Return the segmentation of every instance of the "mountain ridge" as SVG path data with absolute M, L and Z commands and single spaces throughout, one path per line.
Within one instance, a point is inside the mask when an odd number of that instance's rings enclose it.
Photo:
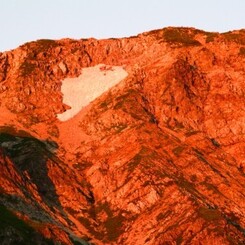
M 0 54 L 0 103 L 1 123 L 0 133 L 1 165 L 1 204 L 28 220 L 28 223 L 47 238 L 58 244 L 139 244 L 243 244 L 245 229 L 244 204 L 244 135 L 245 131 L 244 92 L 245 71 L 244 60 L 245 31 L 241 30 L 222 34 L 205 32 L 191 28 L 166 28 L 144 33 L 129 38 L 100 40 L 92 39 L 73 40 L 63 39 L 58 41 L 42 40 L 25 44 L 14 50 Z M 99 96 L 72 118 L 63 123 L 56 116 L 70 109 L 63 101 L 62 82 L 67 78 L 78 78 L 86 67 L 94 67 L 99 64 L 122 67 L 129 75 L 114 87 Z M 0 235 L 6 244 L 14 244 L 2 229 Z M 18 229 L 9 234 L 20 234 Z M 102 68 L 101 73 L 107 75 Z

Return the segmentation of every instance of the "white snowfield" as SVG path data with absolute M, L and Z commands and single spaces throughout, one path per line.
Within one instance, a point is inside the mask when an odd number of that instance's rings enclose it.
M 111 66 L 100 64 L 93 67 L 83 68 L 80 76 L 76 78 L 67 78 L 63 80 L 61 88 L 61 92 L 63 93 L 63 103 L 70 106 L 72 108 L 59 115 L 58 113 L 57 117 L 60 121 L 64 121 L 68 120 L 73 117 L 84 107 L 108 90 L 114 86 L 127 77 L 128 73 L 120 66 Z

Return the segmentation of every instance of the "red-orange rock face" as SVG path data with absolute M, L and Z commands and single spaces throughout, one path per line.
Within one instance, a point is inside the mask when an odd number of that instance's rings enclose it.
M 24 221 L 33 232 L 32 244 L 47 244 L 51 239 L 54 243 L 71 244 L 123 244 L 128 245 L 155 244 L 245 244 L 245 238 L 245 109 L 245 31 L 241 30 L 222 34 L 205 32 L 188 28 L 168 28 L 141 34 L 130 38 L 101 40 L 76 40 L 64 39 L 59 41 L 41 40 L 25 44 L 14 50 L 0 54 L 0 192 L 0 209 L 4 206 L 11 211 L 19 222 Z M 128 73 L 126 78 L 81 109 L 74 117 L 61 122 L 57 117 L 71 107 L 64 103 L 61 89 L 64 79 L 73 78 L 76 84 L 78 76 L 86 72 L 83 68 L 104 64 L 100 71 L 106 77 L 118 65 Z M 16 224 L 16 220 L 6 215 L 1 219 L 0 238 L 7 244 L 27 243 L 25 229 Z M 93 81 L 99 77 L 88 74 L 89 80 L 94 87 Z

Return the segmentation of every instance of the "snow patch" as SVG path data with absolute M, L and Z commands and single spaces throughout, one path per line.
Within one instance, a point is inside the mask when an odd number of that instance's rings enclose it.
M 58 113 L 57 117 L 60 121 L 64 121 L 68 120 L 73 117 L 84 107 L 108 90 L 114 86 L 127 77 L 128 73 L 120 66 L 109 66 L 101 64 L 93 67 L 83 68 L 80 76 L 76 78 L 67 78 L 62 81 L 61 91 L 63 94 L 63 103 L 68 105 L 72 108 L 59 115 Z

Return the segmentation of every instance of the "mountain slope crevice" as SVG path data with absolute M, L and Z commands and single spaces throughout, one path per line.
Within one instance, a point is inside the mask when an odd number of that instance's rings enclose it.
M 0 54 L 0 183 L 0 205 L 5 207 L 35 231 L 29 233 L 35 241 L 49 239 L 55 244 L 123 244 L 127 245 L 188 244 L 243 244 L 245 240 L 244 172 L 245 166 L 245 110 L 244 90 L 245 84 L 245 58 L 242 54 L 245 37 L 244 30 L 222 33 L 212 33 L 190 28 L 176 28 L 170 27 L 141 34 L 131 38 L 97 40 L 92 38 L 79 40 L 65 39 L 54 41 L 45 39 L 27 43 L 14 50 Z M 127 73 L 127 77 L 94 98 L 66 121 L 62 121 L 56 116 L 71 109 L 63 100 L 62 83 L 67 78 L 75 86 L 78 77 L 86 75 L 85 68 L 91 69 L 103 63 L 99 71 L 103 78 L 101 82 L 105 84 L 113 67 L 120 67 Z M 6 230 L 0 230 L 0 236 L 9 241 L 9 234 L 16 235 L 16 242 L 25 239 L 27 234 L 11 223 Z M 36 232 L 43 234 L 37 237 Z

